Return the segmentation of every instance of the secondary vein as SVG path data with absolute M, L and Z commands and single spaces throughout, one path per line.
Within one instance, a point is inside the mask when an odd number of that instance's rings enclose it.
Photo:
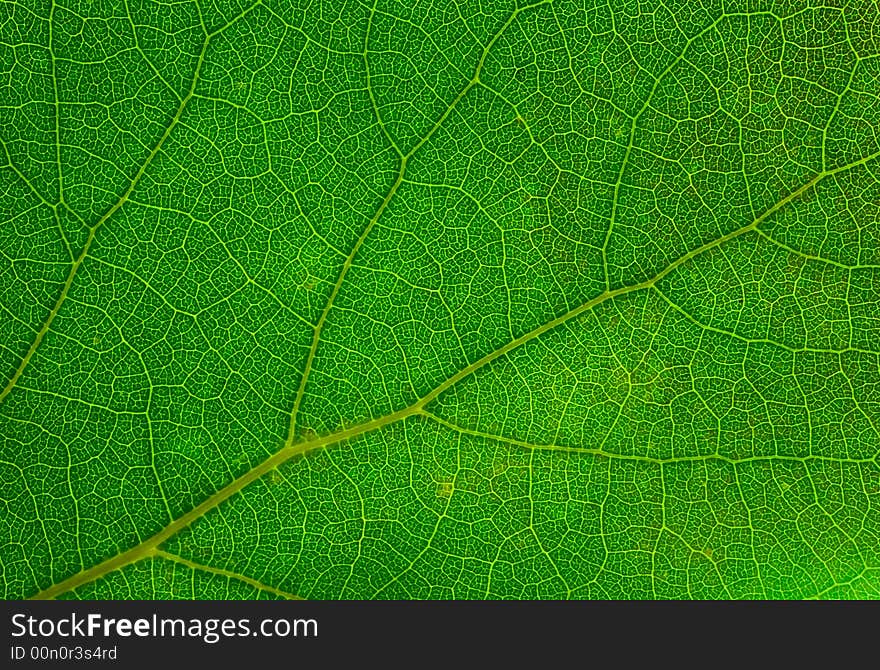
M 465 96 L 480 80 L 480 74 L 491 49 L 521 12 L 545 4 L 550 0 L 543 1 L 515 9 L 482 51 L 471 79 L 447 107 L 427 133 L 404 155 L 388 132 L 379 113 L 372 91 L 370 97 L 379 126 L 395 151 L 400 156 L 397 176 L 382 202 L 354 245 L 346 259 L 315 327 L 304 369 L 297 391 L 290 417 L 290 423 L 286 445 L 292 445 L 296 438 L 296 423 L 325 323 L 356 256 L 403 182 L 408 161 L 438 130 L 454 109 Z M 365 42 L 364 58 L 367 59 L 367 46 Z
M 43 323 L 34 340 L 7 384 L 0 393 L 0 405 L 13 389 L 49 330 L 67 297 L 76 274 L 88 255 L 98 231 L 126 202 L 182 117 L 183 113 L 194 94 L 198 83 L 208 47 L 212 38 L 226 30 L 232 24 L 262 4 L 262 0 L 256 1 L 215 31 L 206 34 L 198 58 L 190 86 L 160 138 L 138 170 L 126 189 L 120 197 L 89 230 L 87 238 L 79 254 L 73 262 L 58 299 Z M 59 190 L 60 204 L 67 207 L 63 197 L 63 190 Z M 57 109 L 57 93 L 56 89 L 56 111 Z
M 202 564 L 162 550 L 156 549 L 152 555 L 156 558 L 168 560 L 185 566 L 193 570 L 201 571 L 236 580 L 247 584 L 259 590 L 268 592 L 289 600 L 303 600 L 303 598 L 294 594 L 281 590 L 242 574 Z
M 66 300 L 75 276 L 87 257 L 98 231 L 125 203 L 164 144 L 179 121 L 196 88 L 210 37 L 207 37 L 203 43 L 191 85 L 187 94 L 182 100 L 170 122 L 156 144 L 131 181 L 128 187 L 122 195 L 89 230 L 87 238 L 79 254 L 73 263 L 57 300 L 22 360 L 7 384 L 0 393 L 1 404 L 13 389 L 49 330 L 53 321 Z

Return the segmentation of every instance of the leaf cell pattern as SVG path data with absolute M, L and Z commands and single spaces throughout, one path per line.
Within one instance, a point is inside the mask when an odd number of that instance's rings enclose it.
M 0 582 L 5 598 L 878 598 L 880 594 L 880 9 L 874 0 L 458 0 L 446 3 L 381 0 L 13 0 L 0 6 L 0 313 Z

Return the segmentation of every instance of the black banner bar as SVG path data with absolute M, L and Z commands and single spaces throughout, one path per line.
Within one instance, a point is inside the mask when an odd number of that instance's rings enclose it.
M 37 664 L 58 667 L 238 667 L 259 662 L 262 667 L 290 667 L 313 663 L 335 668 L 337 663 L 357 663 L 359 667 L 522 667 L 527 663 L 540 663 L 538 667 L 569 666 L 571 658 L 580 659 L 578 667 L 629 666 L 638 662 L 670 661 L 688 666 L 687 660 L 754 655 L 763 659 L 775 653 L 788 661 L 806 650 L 815 662 L 815 643 L 823 641 L 838 661 L 877 637 L 878 603 L 644 602 L 409 602 L 313 601 L 269 602 L 188 601 L 4 602 L 2 607 L 6 646 L 0 667 L 25 667 Z

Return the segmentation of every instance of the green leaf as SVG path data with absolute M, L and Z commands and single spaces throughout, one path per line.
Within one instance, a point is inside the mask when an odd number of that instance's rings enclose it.
M 880 10 L 873 1 L 541 2 L 288 1 L 25 0 L 0 6 L 0 209 L 7 217 L 0 233 L 0 583 L 5 597 L 88 598 L 739 598 L 880 597 Z

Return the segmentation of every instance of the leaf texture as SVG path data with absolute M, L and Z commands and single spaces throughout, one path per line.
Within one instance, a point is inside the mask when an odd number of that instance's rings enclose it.
M 880 587 L 880 6 L 870 0 L 537 1 L 235 0 L 164 2 L 149 0 L 25 0 L 0 7 L 0 208 L 6 220 L 0 231 L 0 583 L 7 598 L 878 598 Z

